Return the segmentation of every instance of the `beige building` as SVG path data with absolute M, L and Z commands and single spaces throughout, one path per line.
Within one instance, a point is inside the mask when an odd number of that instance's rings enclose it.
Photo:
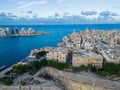
M 60 62 L 66 63 L 68 52 L 66 48 L 60 47 L 56 47 L 58 48 L 55 48 L 51 50 L 46 54 L 46 58 L 49 60 L 52 60 Z
M 72 65 L 76 67 L 78 67 L 82 65 L 89 66 L 87 65 L 92 64 L 92 66 L 96 66 L 97 68 L 101 68 L 103 63 L 103 57 L 100 55 L 90 51 L 84 50 L 79 50 L 77 51 L 73 51 L 72 60 Z

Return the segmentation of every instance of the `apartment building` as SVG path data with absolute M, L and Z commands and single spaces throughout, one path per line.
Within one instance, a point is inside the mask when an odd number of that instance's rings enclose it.
M 92 66 L 96 66 L 97 68 L 101 68 L 103 63 L 103 57 L 100 55 L 90 51 L 86 50 L 76 50 L 78 51 L 73 51 L 72 60 L 72 64 L 74 67 L 78 67 L 82 65 L 88 66 L 90 63 Z
M 52 60 L 64 63 L 66 63 L 67 59 L 68 51 L 66 48 L 62 47 L 58 47 L 56 48 L 55 48 L 51 50 L 46 54 L 46 58 L 49 60 Z

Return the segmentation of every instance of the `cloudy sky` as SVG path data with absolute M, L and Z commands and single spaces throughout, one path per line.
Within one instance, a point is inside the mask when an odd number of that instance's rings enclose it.
M 111 23 L 120 23 L 120 0 L 0 0 L 0 24 L 86 24 Z

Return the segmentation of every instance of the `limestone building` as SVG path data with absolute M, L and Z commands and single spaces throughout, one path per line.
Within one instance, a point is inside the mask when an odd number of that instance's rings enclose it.
M 103 63 L 103 57 L 100 55 L 90 51 L 86 50 L 79 50 L 77 51 L 73 51 L 72 60 L 72 64 L 74 67 L 78 67 L 82 65 L 89 66 L 87 65 L 92 64 L 92 66 L 96 66 L 97 68 L 101 68 Z
M 64 63 L 66 63 L 68 52 L 66 48 L 60 47 L 56 47 L 58 48 L 55 48 L 51 50 L 46 54 L 46 58 L 49 60 L 52 60 Z

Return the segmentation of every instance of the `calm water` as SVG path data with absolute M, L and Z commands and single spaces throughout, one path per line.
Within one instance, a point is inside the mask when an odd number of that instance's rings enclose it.
M 28 25 L 24 26 L 26 25 L 12 26 L 14 25 L 10 26 L 6 26 L 9 27 L 13 28 L 16 27 L 20 28 L 23 27 L 27 28 L 31 27 L 37 31 L 38 31 L 42 30 L 47 31 L 51 33 L 47 35 L 36 36 L 28 37 L 14 37 L 0 38 L 0 66 L 4 65 L 8 66 L 12 64 L 16 63 L 27 56 L 30 52 L 30 50 L 37 48 L 43 47 L 46 46 L 56 46 L 58 42 L 61 42 L 62 41 L 62 37 L 69 34 L 73 32 L 73 28 L 74 29 L 77 31 L 85 30 L 87 26 L 88 26 L 89 29 L 100 29 L 109 30 L 113 29 L 111 30 L 119 29 L 120 31 L 120 24 L 108 24 L 104 25 L 106 24 L 102 25 Z M 1 27 L 7 27 L 5 26 L 0 26 Z

